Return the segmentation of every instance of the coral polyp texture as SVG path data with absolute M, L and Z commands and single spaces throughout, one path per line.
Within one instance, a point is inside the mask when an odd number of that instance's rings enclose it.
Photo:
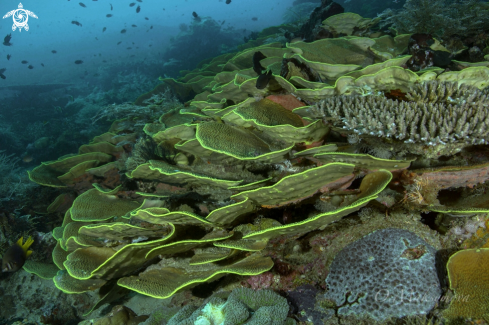
M 32 181 L 64 192 L 47 210 L 67 209 L 62 224 L 52 232 L 57 244 L 52 253 L 53 263 L 46 266 L 26 263 L 25 269 L 52 279 L 57 287 L 68 294 L 99 290 L 101 298 L 87 313 L 132 291 L 157 299 L 189 295 L 193 291 L 229 291 L 238 286 L 257 286 L 258 282 L 285 292 L 306 284 L 324 289 L 326 274 L 328 290 L 324 296 L 337 310 L 323 313 L 332 317 L 369 317 L 381 322 L 390 318 L 429 314 L 442 293 L 435 265 L 435 250 L 442 246 L 438 237 L 423 240 L 417 234 L 401 229 L 381 229 L 397 220 L 399 228 L 420 229 L 420 212 L 430 212 L 426 222 L 446 232 L 453 217 L 489 213 L 489 196 L 487 189 L 489 154 L 485 146 L 489 143 L 488 63 L 472 64 L 458 60 L 452 70 L 426 64 L 427 69 L 409 70 L 407 49 L 411 35 L 393 35 L 369 29 L 378 21 L 345 13 L 315 26 L 334 36 L 310 42 L 264 43 L 267 38 L 276 35 L 269 30 L 253 41 L 243 45 L 237 53 L 218 56 L 178 79 L 162 78 L 162 83 L 136 100 L 135 105 L 146 106 L 151 113 L 145 125 L 134 116 L 114 121 L 108 132 L 96 137 L 74 154 L 43 163 L 28 173 Z M 286 321 L 286 303 L 272 292 L 256 293 L 238 288 L 228 297 L 213 297 L 204 307 L 183 309 L 170 323 L 214 324 L 239 322 L 282 324 Z M 170 108 L 156 98 L 170 92 L 187 103 Z M 366 226 L 365 237 L 354 242 L 347 227 Z M 310 248 L 309 237 L 324 234 L 323 246 Z M 445 243 L 452 253 L 455 241 Z M 252 306 L 253 298 L 264 304 Z M 333 252 L 339 252 L 329 267 Z
M 428 313 L 435 305 L 442 293 L 435 265 L 435 256 L 436 250 L 422 239 L 410 232 L 400 229 L 388 228 L 376 231 L 350 244 L 337 254 L 331 266 L 329 275 L 326 280 L 328 290 L 325 295 L 325 299 L 331 300 L 338 309 L 338 314 L 372 318 L 378 322 L 393 317 L 401 317 Z

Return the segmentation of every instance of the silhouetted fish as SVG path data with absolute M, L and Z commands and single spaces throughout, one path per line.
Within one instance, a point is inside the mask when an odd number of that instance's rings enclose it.
M 103 32 L 105 32 L 107 28 L 105 26 L 103 29 Z
M 33 69 L 34 68 L 31 64 L 30 66 L 29 64 L 28 69 Z
M 130 25 L 133 27 L 137 27 L 138 26 L 134 24 Z
M 78 4 L 82 7 L 86 7 L 86 5 L 81 2 Z
M 132 49 L 132 47 L 128 47 L 125 49 L 130 49 L 128 50 Z
M 12 39 L 11 34 L 7 34 L 4 38 L 3 45 L 7 46 L 11 46 L 12 44 L 11 42 L 10 44 L 11 37 Z
M 111 14 L 107 14 L 106 17 L 110 18 L 110 17 L 114 16 Z
M 106 62 L 108 61 L 104 60 L 101 62 L 108 63 Z
M 225 22 L 225 21 L 224 19 L 221 24 L 222 26 Z
M 77 64 L 81 64 L 84 62 L 81 60 L 77 60 L 73 63 Z
M 149 20 L 149 18 L 147 17 L 145 17 L 145 20 Z
M 54 54 L 56 54 L 58 52 L 55 50 L 50 51 Z
M 137 1 L 141 3 L 142 3 L 142 0 L 135 0 Z
M 111 8 L 112 11 L 113 9 L 113 8 L 112 4 L 110 4 Z
M 136 3 L 130 3 L 129 6 L 132 7 L 136 5 Z
M 261 51 L 255 51 L 252 57 L 253 70 L 259 75 L 261 75 L 265 69 L 261 64 L 260 61 L 267 58 Z
M 136 9 L 136 13 L 139 13 L 141 9 L 141 8 L 138 4 L 138 7 Z
M 195 21 L 200 22 L 201 20 L 201 19 L 195 11 L 193 13 L 192 11 L 192 16 L 193 16 Z
M 7 59 L 8 61 L 11 57 L 11 55 L 9 54 L 7 54 Z
M 29 62 L 25 60 L 24 60 L 20 62 L 23 64 L 27 64 Z
M 95 37 L 96 40 L 99 40 L 97 39 L 99 38 Z
M 150 29 L 153 29 L 153 26 L 151 24 Z
M 225 0 L 227 1 L 224 3 L 229 4 L 231 3 L 231 0 Z
M 82 27 L 82 24 L 77 21 L 72 21 L 71 23 L 76 25 Z
M 44 67 L 44 65 L 45 64 L 41 63 L 41 66 Z
M 8 248 L 6 252 L 3 254 L 2 265 L 2 272 L 14 272 L 22 268 L 24 264 L 26 259 L 32 254 L 32 250 L 28 250 L 34 241 L 30 236 L 24 244 L 22 236 L 15 244 Z
M 266 88 L 269 82 L 272 77 L 272 71 L 270 70 L 267 71 L 269 72 L 260 75 L 257 80 L 256 84 L 256 88 L 258 89 L 262 89 Z
M 6 76 L 3 74 L 6 70 L 6 68 L 2 68 L 4 69 L 0 69 L 0 78 L 5 79 L 6 79 Z
M 252 21 L 256 21 L 259 19 L 256 17 L 252 17 L 252 19 L 251 17 Z
M 119 45 L 123 42 L 120 41 L 116 44 Z
M 123 29 L 119 32 L 122 34 L 126 33 L 126 29 Z

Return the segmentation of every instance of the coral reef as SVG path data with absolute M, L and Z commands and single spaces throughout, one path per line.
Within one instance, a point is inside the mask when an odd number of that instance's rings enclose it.
M 470 63 L 456 60 L 449 70 L 434 63 L 408 64 L 416 53 L 406 54 L 414 36 L 374 30 L 379 19 L 366 19 L 352 13 L 333 14 L 340 6 L 324 0 L 304 29 L 312 42 L 266 43 L 284 34 L 285 27 L 270 28 L 230 53 L 207 60 L 178 79 L 165 78 L 152 90 L 139 96 L 134 104 L 105 105 L 94 120 L 117 118 L 105 133 L 93 137 L 76 152 L 41 164 L 29 171 L 29 178 L 37 184 L 55 189 L 60 194 L 46 210 L 64 216 L 52 233 L 56 241 L 51 260 L 44 258 L 24 267 L 28 271 L 53 280 L 55 287 L 74 296 L 99 294 L 84 311 L 85 317 L 133 291 L 151 299 L 171 299 L 170 308 L 146 319 L 147 324 L 191 322 L 221 323 L 225 314 L 237 321 L 266 322 L 274 315 L 276 324 L 287 322 L 288 304 L 274 290 L 290 298 L 291 316 L 304 322 L 368 323 L 367 318 L 385 322 L 401 317 L 430 324 L 445 319 L 441 296 L 447 288 L 443 262 L 463 246 L 463 236 L 479 236 L 477 243 L 487 238 L 479 223 L 450 223 L 455 218 L 489 213 L 487 127 L 487 90 L 489 71 L 487 62 Z M 211 20 L 203 16 L 200 22 L 195 21 L 184 34 L 198 28 L 221 29 Z M 382 294 L 384 299 L 402 296 L 397 302 L 374 302 Z M 177 312 L 189 299 L 202 307 L 185 307 Z M 137 317 L 123 308 L 126 318 Z M 461 317 L 471 317 L 468 311 L 461 311 Z M 412 292 L 415 302 L 405 301 Z M 272 291 L 251 291 L 262 287 Z M 434 259 L 437 252 L 445 259 Z M 259 80 L 268 78 L 265 87 Z M 425 293 L 429 301 L 419 298 Z
M 395 11 L 388 9 L 382 13 L 381 17 L 384 19 L 384 24 L 390 24 L 400 33 L 428 33 L 443 37 L 454 35 L 467 36 L 489 28 L 489 21 L 487 14 L 489 8 L 485 2 L 477 0 L 458 1 L 450 0 L 407 0 L 403 6 L 403 9 Z

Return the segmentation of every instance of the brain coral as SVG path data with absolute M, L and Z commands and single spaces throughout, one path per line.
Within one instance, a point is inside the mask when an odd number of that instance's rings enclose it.
M 338 315 L 355 315 L 361 317 L 368 316 L 379 321 L 389 318 L 428 313 L 434 306 L 441 294 L 440 286 L 435 265 L 435 249 L 413 233 L 400 229 L 389 228 L 376 231 L 347 246 L 339 253 L 335 257 L 326 280 L 328 288 L 325 298 L 332 301 L 338 308 Z

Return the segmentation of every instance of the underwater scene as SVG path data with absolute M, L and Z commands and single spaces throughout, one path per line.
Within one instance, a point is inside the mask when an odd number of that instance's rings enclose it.
M 489 324 L 489 1 L 473 0 L 69 0 L 17 1 L 5 0 L 0 3 L 0 259 L 0 325 L 464 325 Z

